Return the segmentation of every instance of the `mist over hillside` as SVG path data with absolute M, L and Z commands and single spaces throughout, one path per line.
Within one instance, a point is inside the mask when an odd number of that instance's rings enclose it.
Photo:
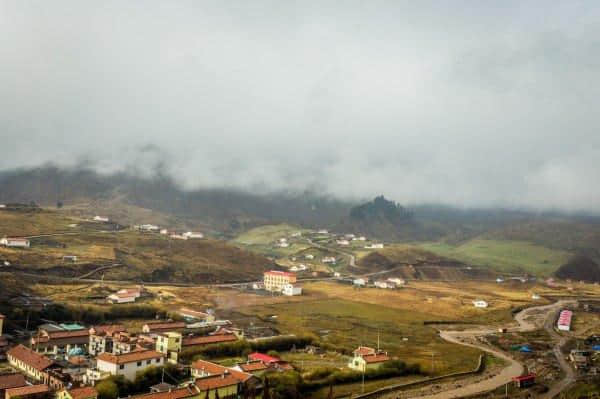
M 233 234 L 259 225 L 285 222 L 313 228 L 329 228 L 337 231 L 365 234 L 387 241 L 436 240 L 443 238 L 450 242 L 459 242 L 484 233 L 516 239 L 551 241 L 552 247 L 577 248 L 576 244 L 567 234 L 575 224 L 580 226 L 577 241 L 596 241 L 594 233 L 599 218 L 583 214 L 565 214 L 557 212 L 537 212 L 496 208 L 457 208 L 439 205 L 404 205 L 401 198 L 387 199 L 380 195 L 374 200 L 345 199 L 322 195 L 312 191 L 268 193 L 250 192 L 230 188 L 187 190 L 179 186 L 170 177 L 158 173 L 152 177 L 143 177 L 125 173 L 102 175 L 90 169 L 66 169 L 53 166 L 0 172 L 0 202 L 34 202 L 44 206 L 55 207 L 59 202 L 67 208 L 78 206 L 78 212 L 105 212 L 116 218 L 124 218 L 126 223 L 140 223 L 151 215 L 162 214 L 166 218 L 191 226 L 202 225 L 226 234 Z M 544 234 L 549 225 L 554 230 L 562 231 L 569 242 L 552 233 Z M 142 208 L 146 211 L 136 214 L 136 208 Z

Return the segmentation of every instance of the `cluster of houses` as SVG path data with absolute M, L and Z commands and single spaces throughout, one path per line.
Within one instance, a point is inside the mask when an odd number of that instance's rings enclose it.
M 39 326 L 38 331 L 26 345 L 20 344 L 6 349 L 6 359 L 15 372 L 0 376 L 0 395 L 6 398 L 35 399 L 55 398 L 60 399 L 96 399 L 98 395 L 94 387 L 99 381 L 110 376 L 121 376 L 127 380 L 133 381 L 139 373 L 151 367 L 162 366 L 169 363 L 178 364 L 179 355 L 183 350 L 214 344 L 233 342 L 243 339 L 243 333 L 236 329 L 219 326 L 210 333 L 202 335 L 190 331 L 186 322 L 168 320 L 145 323 L 140 334 L 132 334 L 121 324 L 98 325 L 87 328 L 78 324 L 56 324 L 50 323 Z M 259 353 L 251 353 L 244 362 L 228 367 L 201 360 L 192 363 L 189 381 L 176 385 L 162 383 L 155 386 L 147 393 L 133 398 L 165 399 L 194 398 L 238 398 L 241 392 L 260 391 L 263 383 L 257 376 L 269 370 L 289 370 L 292 366 L 278 358 Z M 183 308 L 179 313 L 188 321 L 200 322 L 203 328 L 216 321 L 211 312 L 204 312 Z M 4 317 L 0 314 L 0 337 Z
M 400 288 L 406 284 L 406 281 L 403 279 L 395 277 L 391 277 L 393 278 L 388 278 L 384 280 L 374 280 L 372 284 L 373 287 L 383 289 L 395 289 Z M 356 287 L 365 287 L 369 286 L 369 281 L 368 277 L 359 277 L 352 280 L 352 284 Z
M 158 233 L 162 235 L 168 235 L 170 238 L 183 240 L 194 239 L 200 239 L 204 238 L 204 234 L 200 232 L 190 231 L 185 232 L 181 232 L 169 231 L 168 229 L 159 227 L 158 225 L 150 224 L 133 225 L 132 228 L 141 232 L 152 233 Z

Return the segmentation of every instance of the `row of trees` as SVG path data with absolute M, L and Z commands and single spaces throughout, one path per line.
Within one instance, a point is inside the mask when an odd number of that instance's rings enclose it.
M 137 373 L 135 380 L 133 382 L 126 379 L 122 376 L 111 376 L 99 382 L 96 387 L 100 399 L 116 399 L 120 397 L 142 393 L 148 393 L 149 387 L 162 382 L 164 376 L 164 381 L 174 385 L 178 384 L 188 376 L 185 370 L 169 363 L 168 365 L 159 367 L 150 367 L 142 371 Z
M 363 380 L 363 373 L 352 370 L 342 370 L 330 368 L 323 368 L 312 371 L 309 375 L 303 375 L 295 371 L 280 373 L 271 373 L 266 376 L 265 387 L 269 390 L 265 397 L 272 399 L 287 399 L 302 398 L 308 393 L 324 387 L 357 382 Z M 364 375 L 364 380 L 370 380 L 385 379 L 399 376 L 421 374 L 421 370 L 418 364 L 409 365 L 399 360 L 391 360 L 382 364 L 379 368 L 373 369 L 367 369 Z
M 252 341 L 240 340 L 235 342 L 211 345 L 205 347 L 186 349 L 181 352 L 180 359 L 185 363 L 200 357 L 209 359 L 213 358 L 232 357 L 245 356 L 252 352 L 288 351 L 294 348 L 303 348 L 315 342 L 315 336 L 305 335 L 303 336 L 296 336 L 278 337 L 256 341 Z

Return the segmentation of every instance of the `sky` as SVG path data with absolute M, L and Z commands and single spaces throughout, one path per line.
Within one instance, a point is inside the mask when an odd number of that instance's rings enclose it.
M 232 187 L 261 192 L 308 189 L 344 198 L 367 198 L 381 193 L 403 204 L 431 202 L 460 206 L 508 207 L 600 212 L 600 111 L 600 9 L 595 1 L 308 1 L 49 1 L 0 0 L 0 170 L 34 167 L 50 163 L 65 167 L 91 167 L 103 174 L 125 171 L 146 176 L 165 172 L 187 189 Z

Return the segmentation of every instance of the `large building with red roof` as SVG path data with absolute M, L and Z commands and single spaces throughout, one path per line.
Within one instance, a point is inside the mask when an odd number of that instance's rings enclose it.
M 107 353 L 102 353 L 97 356 L 96 361 L 96 367 L 100 373 L 106 373 L 117 376 L 122 375 L 127 379 L 133 381 L 138 371 L 142 371 L 151 366 L 159 367 L 164 365 L 165 355 L 159 352 L 151 350 L 141 350 L 128 353 L 116 355 Z
M 295 273 L 280 271 L 276 271 L 272 270 L 264 273 L 264 286 L 266 290 L 270 291 L 281 292 L 286 285 L 295 283 L 297 279 Z
M 559 315 L 558 321 L 557 322 L 557 326 L 558 330 L 565 331 L 570 331 L 571 324 L 573 313 L 572 311 L 568 310 L 562 310 Z

